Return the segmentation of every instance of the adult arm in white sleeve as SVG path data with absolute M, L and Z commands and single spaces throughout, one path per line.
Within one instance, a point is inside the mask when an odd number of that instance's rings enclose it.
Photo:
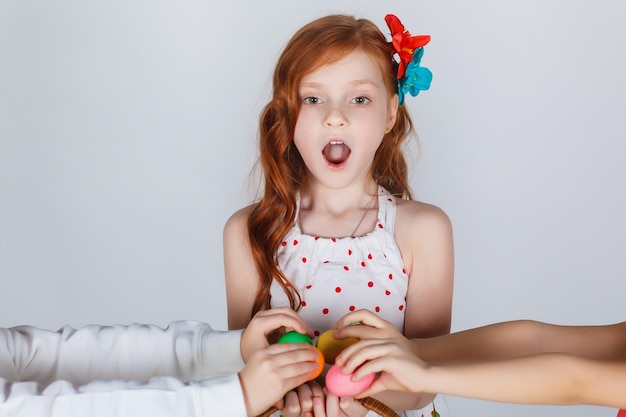
M 66 381 L 58 381 L 46 386 L 33 382 L 11 382 L 0 378 L 0 417 L 175 417 L 199 417 L 204 416 L 243 417 L 247 416 L 243 394 L 237 373 L 202 381 L 185 383 L 171 377 L 158 377 L 144 383 L 120 381 L 96 381 L 80 387 L 76 387 Z
M 146 381 L 155 376 L 170 376 L 185 381 L 198 380 L 240 371 L 244 365 L 240 351 L 241 331 L 215 331 L 206 323 L 190 321 L 177 321 L 164 328 L 153 325 L 140 324 L 103 326 L 99 325 L 89 325 L 76 329 L 66 326 L 57 331 L 44 330 L 31 326 L 20 326 L 7 329 L 0 327 L 0 377 L 12 381 L 33 381 L 46 385 L 60 379 L 68 381 L 76 387 L 95 380 L 113 379 Z

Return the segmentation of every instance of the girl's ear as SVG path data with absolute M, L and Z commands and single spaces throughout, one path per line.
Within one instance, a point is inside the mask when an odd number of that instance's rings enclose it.
M 398 94 L 393 94 L 389 100 L 387 121 L 386 132 L 387 134 L 392 129 L 395 124 L 397 116 L 398 106 Z

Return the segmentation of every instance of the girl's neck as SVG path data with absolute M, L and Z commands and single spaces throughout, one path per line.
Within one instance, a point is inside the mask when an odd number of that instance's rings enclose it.
M 324 237 L 343 237 L 358 236 L 369 233 L 373 228 L 376 222 L 378 206 L 377 201 L 377 186 L 373 181 L 366 187 L 355 187 L 338 190 L 318 187 L 310 189 L 302 193 L 300 203 L 300 211 L 298 217 L 299 227 L 302 232 L 309 235 Z
M 377 195 L 378 189 L 377 184 L 372 180 L 362 186 L 355 186 L 338 189 L 332 189 L 320 186 L 312 186 L 307 189 L 302 191 L 300 198 L 300 210 L 321 211 L 329 212 L 329 214 L 340 215 L 344 212 L 357 209 L 365 209 L 368 205 L 371 206 L 371 197 Z

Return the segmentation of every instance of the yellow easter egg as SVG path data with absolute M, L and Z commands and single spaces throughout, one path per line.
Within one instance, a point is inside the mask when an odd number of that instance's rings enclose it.
M 359 341 L 359 339 L 355 338 L 337 339 L 334 337 L 335 329 L 330 329 L 320 335 L 317 341 L 316 346 L 322 353 L 325 359 L 326 363 L 331 365 L 334 364 L 336 356 L 347 347 Z

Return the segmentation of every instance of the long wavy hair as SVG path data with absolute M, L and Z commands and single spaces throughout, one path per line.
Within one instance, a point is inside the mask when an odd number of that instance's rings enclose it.
M 296 221 L 296 195 L 307 186 L 307 171 L 303 160 L 293 141 L 294 131 L 300 108 L 298 93 L 299 84 L 303 78 L 321 67 L 338 61 L 356 51 L 366 52 L 379 66 L 390 97 L 397 92 L 397 63 L 392 57 L 392 46 L 375 24 L 366 19 L 359 19 L 346 15 L 330 15 L 310 22 L 297 31 L 285 47 L 277 63 L 273 77 L 273 94 L 271 100 L 261 112 L 259 127 L 259 141 L 260 155 L 257 164 L 261 167 L 263 189 L 261 198 L 253 207 L 248 219 L 248 230 L 251 249 L 261 281 L 253 306 L 252 315 L 261 310 L 269 308 L 271 282 L 275 279 L 289 297 L 291 308 L 298 310 L 300 306 L 300 296 L 278 266 L 277 251 L 284 237 Z M 408 137 L 414 132 L 412 120 L 405 106 L 399 106 L 395 125 L 384 137 L 375 155 L 371 168 L 371 175 L 375 181 L 397 197 L 413 199 L 408 180 L 408 169 L 403 153 L 403 146 Z

